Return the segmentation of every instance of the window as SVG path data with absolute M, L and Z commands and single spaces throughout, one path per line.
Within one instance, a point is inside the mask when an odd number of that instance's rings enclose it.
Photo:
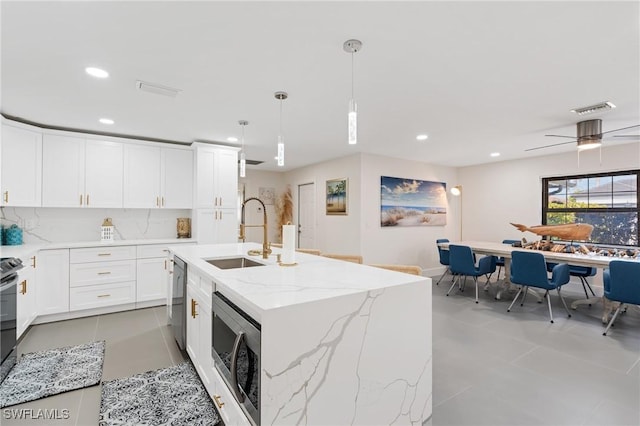
M 639 237 L 638 221 L 640 210 L 638 206 L 638 192 L 640 176 L 640 170 L 558 177 L 543 178 L 543 202 L 542 223 L 548 225 L 572 223 L 588 223 L 595 226 L 591 237 L 591 243 L 638 246 Z

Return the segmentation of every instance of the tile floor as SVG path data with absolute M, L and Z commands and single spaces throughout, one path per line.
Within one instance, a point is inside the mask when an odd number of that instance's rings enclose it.
M 549 324 L 546 304 L 537 304 L 530 296 L 523 308 L 516 304 L 509 314 L 506 309 L 514 294 L 507 294 L 500 302 L 493 299 L 494 291 L 481 292 L 479 305 L 473 302 L 474 292 L 469 283 L 464 293 L 452 292 L 451 296 L 445 297 L 449 281 L 445 280 L 438 286 L 433 285 L 433 344 L 434 348 L 433 425 L 640 425 L 640 309 L 632 306 L 606 337 L 601 335 L 603 328 L 600 322 L 601 305 L 579 307 L 568 320 L 555 295 L 551 300 L 556 324 Z M 183 360 L 166 323 L 164 307 L 146 309 L 33 326 L 20 344 L 19 351 L 23 353 L 103 339 L 107 341 L 103 379 L 107 380 L 176 364 Z M 1 425 L 96 425 L 100 402 L 100 386 L 87 388 L 11 407 L 37 409 L 69 409 L 69 419 L 53 421 L 8 419 L 0 412 Z M 584 296 L 579 284 L 566 289 L 568 303 Z

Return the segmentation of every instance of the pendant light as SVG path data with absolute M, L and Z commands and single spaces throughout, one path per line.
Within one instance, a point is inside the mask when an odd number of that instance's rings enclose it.
M 351 54 L 351 99 L 349 103 L 348 122 L 348 144 L 357 144 L 357 106 L 354 95 L 354 53 L 356 53 L 362 48 L 362 42 L 355 39 L 351 39 L 344 42 L 343 47 L 344 51 Z
M 282 132 L 282 101 L 288 98 L 288 94 L 283 91 L 279 91 L 274 94 L 276 99 L 280 100 L 280 115 L 279 130 L 277 148 L 277 164 L 280 168 L 284 166 L 284 142 Z
M 249 124 L 249 122 L 245 120 L 239 120 L 238 122 L 241 127 L 242 125 L 242 138 L 241 143 L 240 160 L 240 164 L 239 169 L 240 167 L 239 176 L 242 177 L 246 177 L 246 159 L 244 147 L 245 138 L 244 131 L 245 126 Z

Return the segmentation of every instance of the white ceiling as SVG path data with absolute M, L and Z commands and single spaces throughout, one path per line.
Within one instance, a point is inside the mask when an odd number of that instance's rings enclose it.
M 602 118 L 604 131 L 640 123 L 640 2 L 520 2 L 214 2 L 21 2 L 1 1 L 2 33 L 2 113 L 47 125 L 187 142 L 198 140 L 226 142 L 228 136 L 240 136 L 239 119 L 249 120 L 245 137 L 247 158 L 266 161 L 259 170 L 279 170 L 274 161 L 280 106 L 273 93 L 284 89 L 290 96 L 283 104 L 283 132 L 286 144 L 286 170 L 361 151 L 449 166 L 462 166 L 574 150 L 573 144 L 529 152 L 525 149 L 564 141 L 544 134 L 576 135 L 575 122 L 585 119 Z M 364 46 L 355 56 L 355 95 L 359 109 L 359 144 L 347 145 L 347 110 L 350 97 L 351 56 L 342 50 L 344 40 L 358 38 Z M 134 83 L 139 79 L 183 90 L 175 99 L 137 91 Z M 619 108 L 579 118 L 569 109 L 610 100 Z M 111 74 L 107 80 L 96 80 L 83 72 L 86 66 L 104 67 Z M 115 119 L 113 127 L 97 123 L 100 116 Z M 426 143 L 415 140 L 418 133 L 429 133 Z M 494 150 L 503 154 L 497 159 L 488 156 Z

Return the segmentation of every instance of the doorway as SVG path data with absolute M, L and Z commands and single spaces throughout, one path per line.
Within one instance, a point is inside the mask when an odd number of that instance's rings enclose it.
M 315 183 L 307 183 L 305 184 L 298 185 L 298 248 L 316 248 L 315 235 Z

